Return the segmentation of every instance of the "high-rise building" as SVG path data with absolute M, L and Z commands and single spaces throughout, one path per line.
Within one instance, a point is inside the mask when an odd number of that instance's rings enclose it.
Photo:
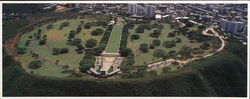
M 137 10 L 137 14 L 141 16 L 145 14 L 145 8 L 143 6 L 139 5 L 138 4 Z
M 131 14 L 137 14 L 137 4 L 128 4 L 128 13 Z
M 243 30 L 243 34 L 247 35 L 247 25 L 245 25 Z
M 146 5 L 145 10 L 145 14 L 146 18 L 151 18 L 155 17 L 155 13 L 156 7 L 152 5 Z
M 234 33 L 238 33 L 237 32 L 242 30 L 243 24 L 242 22 L 235 21 L 231 21 L 223 20 L 220 24 L 220 29 L 221 27 L 222 31 Z

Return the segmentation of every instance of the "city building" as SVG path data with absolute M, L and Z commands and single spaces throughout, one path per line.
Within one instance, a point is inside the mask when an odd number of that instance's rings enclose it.
M 155 16 L 156 7 L 152 5 L 146 5 L 145 10 L 145 17 L 148 18 L 154 18 Z
M 155 15 L 155 20 L 161 20 L 162 19 L 162 15 L 158 14 Z
M 243 24 L 242 22 L 235 21 L 231 21 L 223 20 L 222 22 L 221 20 L 220 26 L 221 30 L 227 32 L 233 33 L 237 33 L 237 32 L 242 30 Z
M 139 5 L 135 4 L 128 4 L 128 13 L 131 14 L 137 14 L 137 6 Z
M 145 8 L 143 6 L 139 5 L 137 7 L 137 15 L 143 16 L 144 14 L 145 16 Z

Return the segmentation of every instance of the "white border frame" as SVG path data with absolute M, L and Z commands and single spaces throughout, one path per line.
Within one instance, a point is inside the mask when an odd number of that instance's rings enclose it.
M 155 1 L 151 0 L 153 1 L 1 1 L 0 4 L 0 19 L 1 17 L 0 24 L 0 34 L 1 32 L 0 40 L 2 41 L 2 4 L 7 3 L 7 4 L 22 3 L 28 4 L 29 3 L 33 4 L 36 3 L 156 3 L 154 4 L 161 3 L 182 3 L 195 4 L 193 3 L 202 4 L 207 3 L 211 4 L 222 3 L 227 4 L 231 3 L 236 4 L 248 4 L 248 18 L 249 18 L 250 18 L 250 2 L 248 1 Z M 247 97 L 240 98 L 236 97 L 155 97 L 153 98 L 162 99 L 178 99 L 182 98 L 191 99 L 201 99 L 199 98 L 208 99 L 213 99 L 217 98 L 222 99 L 249 99 L 249 55 L 250 57 L 249 52 L 249 43 L 250 23 L 250 19 L 248 19 L 248 43 L 247 47 L 248 49 L 247 54 L 248 52 L 247 58 L 248 62 L 247 63 L 247 88 Z M 101 98 L 106 99 L 114 99 L 119 98 L 117 97 L 47 97 L 45 98 L 55 99 L 59 99 L 57 98 L 64 99 L 97 99 Z M 34 99 L 34 98 L 38 99 L 42 99 L 45 97 L 2 97 L 2 91 L 1 89 L 0 91 L 0 98 L 7 99 L 12 99 L 16 98 L 23 99 Z M 121 99 L 133 98 L 134 99 L 151 99 L 154 97 L 119 97 Z M 1 81 L 0 88 L 2 89 L 2 73 L 3 75 L 2 68 L 0 70 L 0 77 Z M 0 55 L 2 55 L 2 43 L 0 44 L 0 48 L 1 50 Z M 0 61 L 0 65 L 2 66 L 2 61 Z M 0 59 L 2 60 L 2 56 Z

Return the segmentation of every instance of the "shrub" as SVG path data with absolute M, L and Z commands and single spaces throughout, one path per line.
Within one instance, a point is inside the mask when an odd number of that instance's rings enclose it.
M 21 55 L 26 53 L 26 48 L 18 48 L 17 50 L 17 54 L 20 54 Z
M 30 62 L 28 66 L 30 69 L 37 69 L 41 67 L 42 66 L 42 62 L 40 60 L 36 60 L 31 62 Z

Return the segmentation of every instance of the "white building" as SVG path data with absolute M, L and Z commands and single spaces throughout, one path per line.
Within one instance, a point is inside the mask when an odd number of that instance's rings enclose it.
M 137 4 L 128 4 L 128 13 L 131 14 L 137 14 Z
M 222 31 L 234 33 L 238 33 L 237 32 L 242 30 L 243 24 L 242 22 L 235 21 L 231 21 L 223 20 L 220 24 L 220 29 L 221 27 Z
M 145 14 L 146 18 L 154 18 L 155 16 L 156 7 L 152 5 L 146 5 L 145 10 Z
M 162 19 L 162 15 L 158 14 L 155 15 L 155 20 L 161 20 Z
M 243 34 L 247 35 L 247 25 L 245 25 L 243 30 Z

